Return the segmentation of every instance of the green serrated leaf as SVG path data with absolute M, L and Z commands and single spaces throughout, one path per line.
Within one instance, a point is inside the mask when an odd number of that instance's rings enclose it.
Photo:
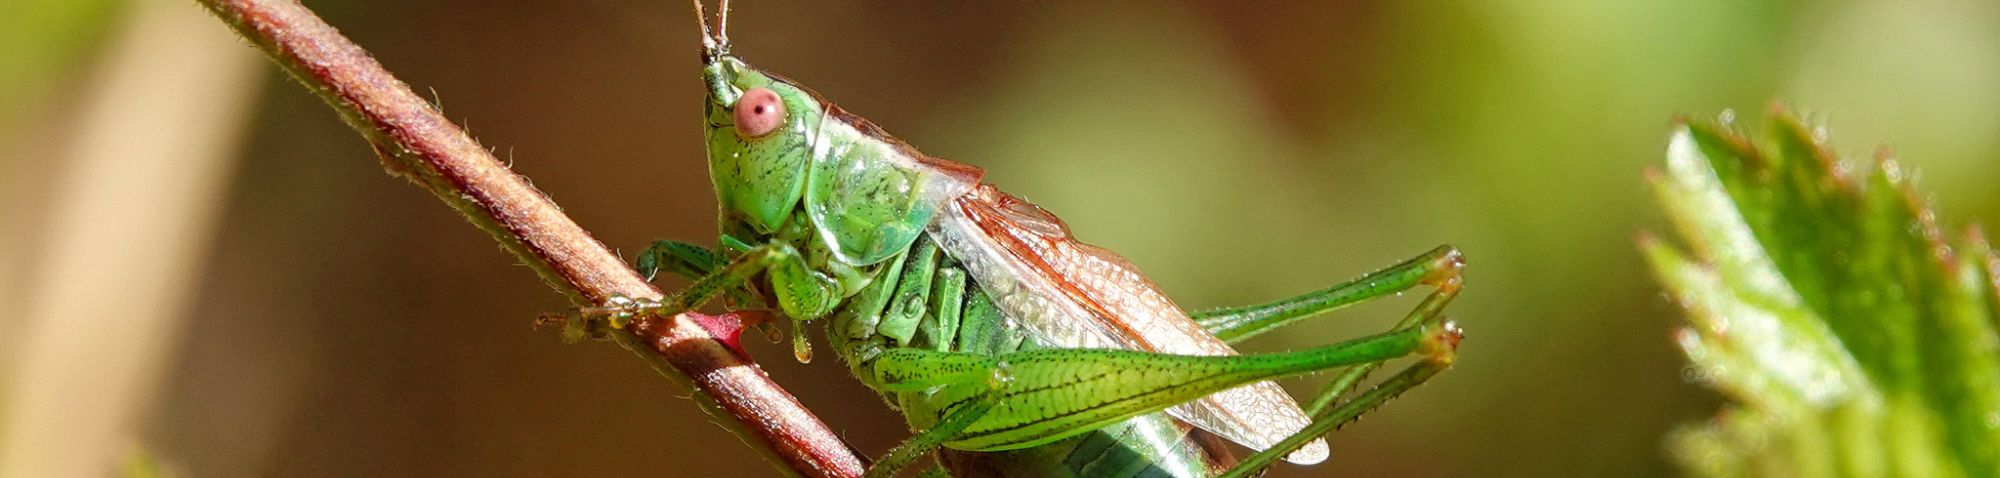
M 1728 395 L 1735 402 L 1713 421 L 1679 430 L 1669 444 L 1690 473 L 1707 476 L 1994 476 L 2000 472 L 2000 337 L 1995 328 L 2000 309 L 1994 253 L 1975 228 L 1955 240 L 1945 237 L 1931 208 L 1917 199 L 1900 164 L 1881 153 L 1870 168 L 1853 168 L 1838 159 L 1827 144 L 1824 130 L 1779 110 L 1758 141 L 1721 122 L 1681 121 L 1671 137 L 1665 167 L 1647 177 L 1686 246 L 1685 251 L 1644 236 L 1639 243 L 1657 277 L 1690 318 L 1678 341 L 1692 363 L 1692 376 Z

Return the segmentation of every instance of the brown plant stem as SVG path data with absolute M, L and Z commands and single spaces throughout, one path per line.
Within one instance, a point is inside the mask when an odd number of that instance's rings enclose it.
M 560 211 L 555 204 L 498 161 L 485 149 L 348 39 L 295 0 L 197 0 L 331 106 L 374 147 L 387 169 L 424 187 L 487 232 L 545 280 L 578 304 L 597 304 L 610 297 L 660 298 L 663 294 Z M 700 391 L 697 401 L 720 422 L 733 424 L 732 430 L 790 471 L 807 476 L 859 476 L 862 463 L 836 435 L 759 369 L 738 358 L 693 321 L 677 318 L 643 318 L 613 334 L 614 340 L 646 359 L 655 369 Z

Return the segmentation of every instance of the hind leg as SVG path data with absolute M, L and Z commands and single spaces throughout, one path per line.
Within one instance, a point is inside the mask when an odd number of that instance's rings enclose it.
M 1237 477 L 1254 475 L 1294 450 L 1332 431 L 1430 379 L 1450 366 L 1456 358 L 1460 333 L 1455 326 L 1444 320 L 1443 310 L 1462 288 L 1462 281 L 1455 275 L 1444 282 L 1392 330 L 1405 330 L 1440 327 L 1448 331 L 1447 339 L 1423 350 L 1423 359 L 1345 403 L 1338 402 L 1339 398 L 1354 390 L 1367 375 L 1381 366 L 1383 362 L 1372 362 L 1350 367 L 1317 395 L 1307 411 L 1314 421 L 1304 429 L 1273 446 L 1246 458 L 1224 476 Z
M 1279 328 L 1305 318 L 1351 305 L 1397 294 L 1420 285 L 1443 287 L 1446 283 L 1458 281 L 1464 266 L 1462 254 L 1453 246 L 1444 245 L 1421 255 L 1383 269 L 1328 288 L 1264 304 L 1228 308 L 1195 313 L 1191 316 L 1214 336 L 1232 343 Z

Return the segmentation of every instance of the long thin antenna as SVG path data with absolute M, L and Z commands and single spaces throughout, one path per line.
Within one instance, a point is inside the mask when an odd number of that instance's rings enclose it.
M 730 8 L 730 0 L 720 0 L 718 19 L 718 27 L 716 33 L 717 42 L 726 47 L 729 43 L 727 34 L 728 16 Z
M 716 40 L 707 22 L 707 17 L 704 11 L 703 0 L 692 0 L 693 6 L 702 35 L 702 44 L 705 53 L 713 55 L 716 52 L 718 45 Z

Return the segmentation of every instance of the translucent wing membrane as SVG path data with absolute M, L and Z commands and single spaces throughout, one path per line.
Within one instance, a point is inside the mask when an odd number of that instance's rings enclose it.
M 1075 348 L 1117 348 L 1189 355 L 1235 355 L 1234 349 L 1205 331 L 1126 260 L 1110 251 L 1074 240 L 1062 220 L 1037 206 L 983 184 L 949 203 L 932 222 L 930 233 L 946 252 L 958 259 L 1014 324 L 1047 342 Z M 1266 381 L 1232 389 L 1168 409 L 1168 414 L 1245 446 L 1262 450 L 1303 429 L 1310 422 L 1296 402 L 1275 383 Z M 1325 460 L 1329 452 L 1324 440 L 1315 440 L 1287 457 L 1287 461 L 1308 465 Z

